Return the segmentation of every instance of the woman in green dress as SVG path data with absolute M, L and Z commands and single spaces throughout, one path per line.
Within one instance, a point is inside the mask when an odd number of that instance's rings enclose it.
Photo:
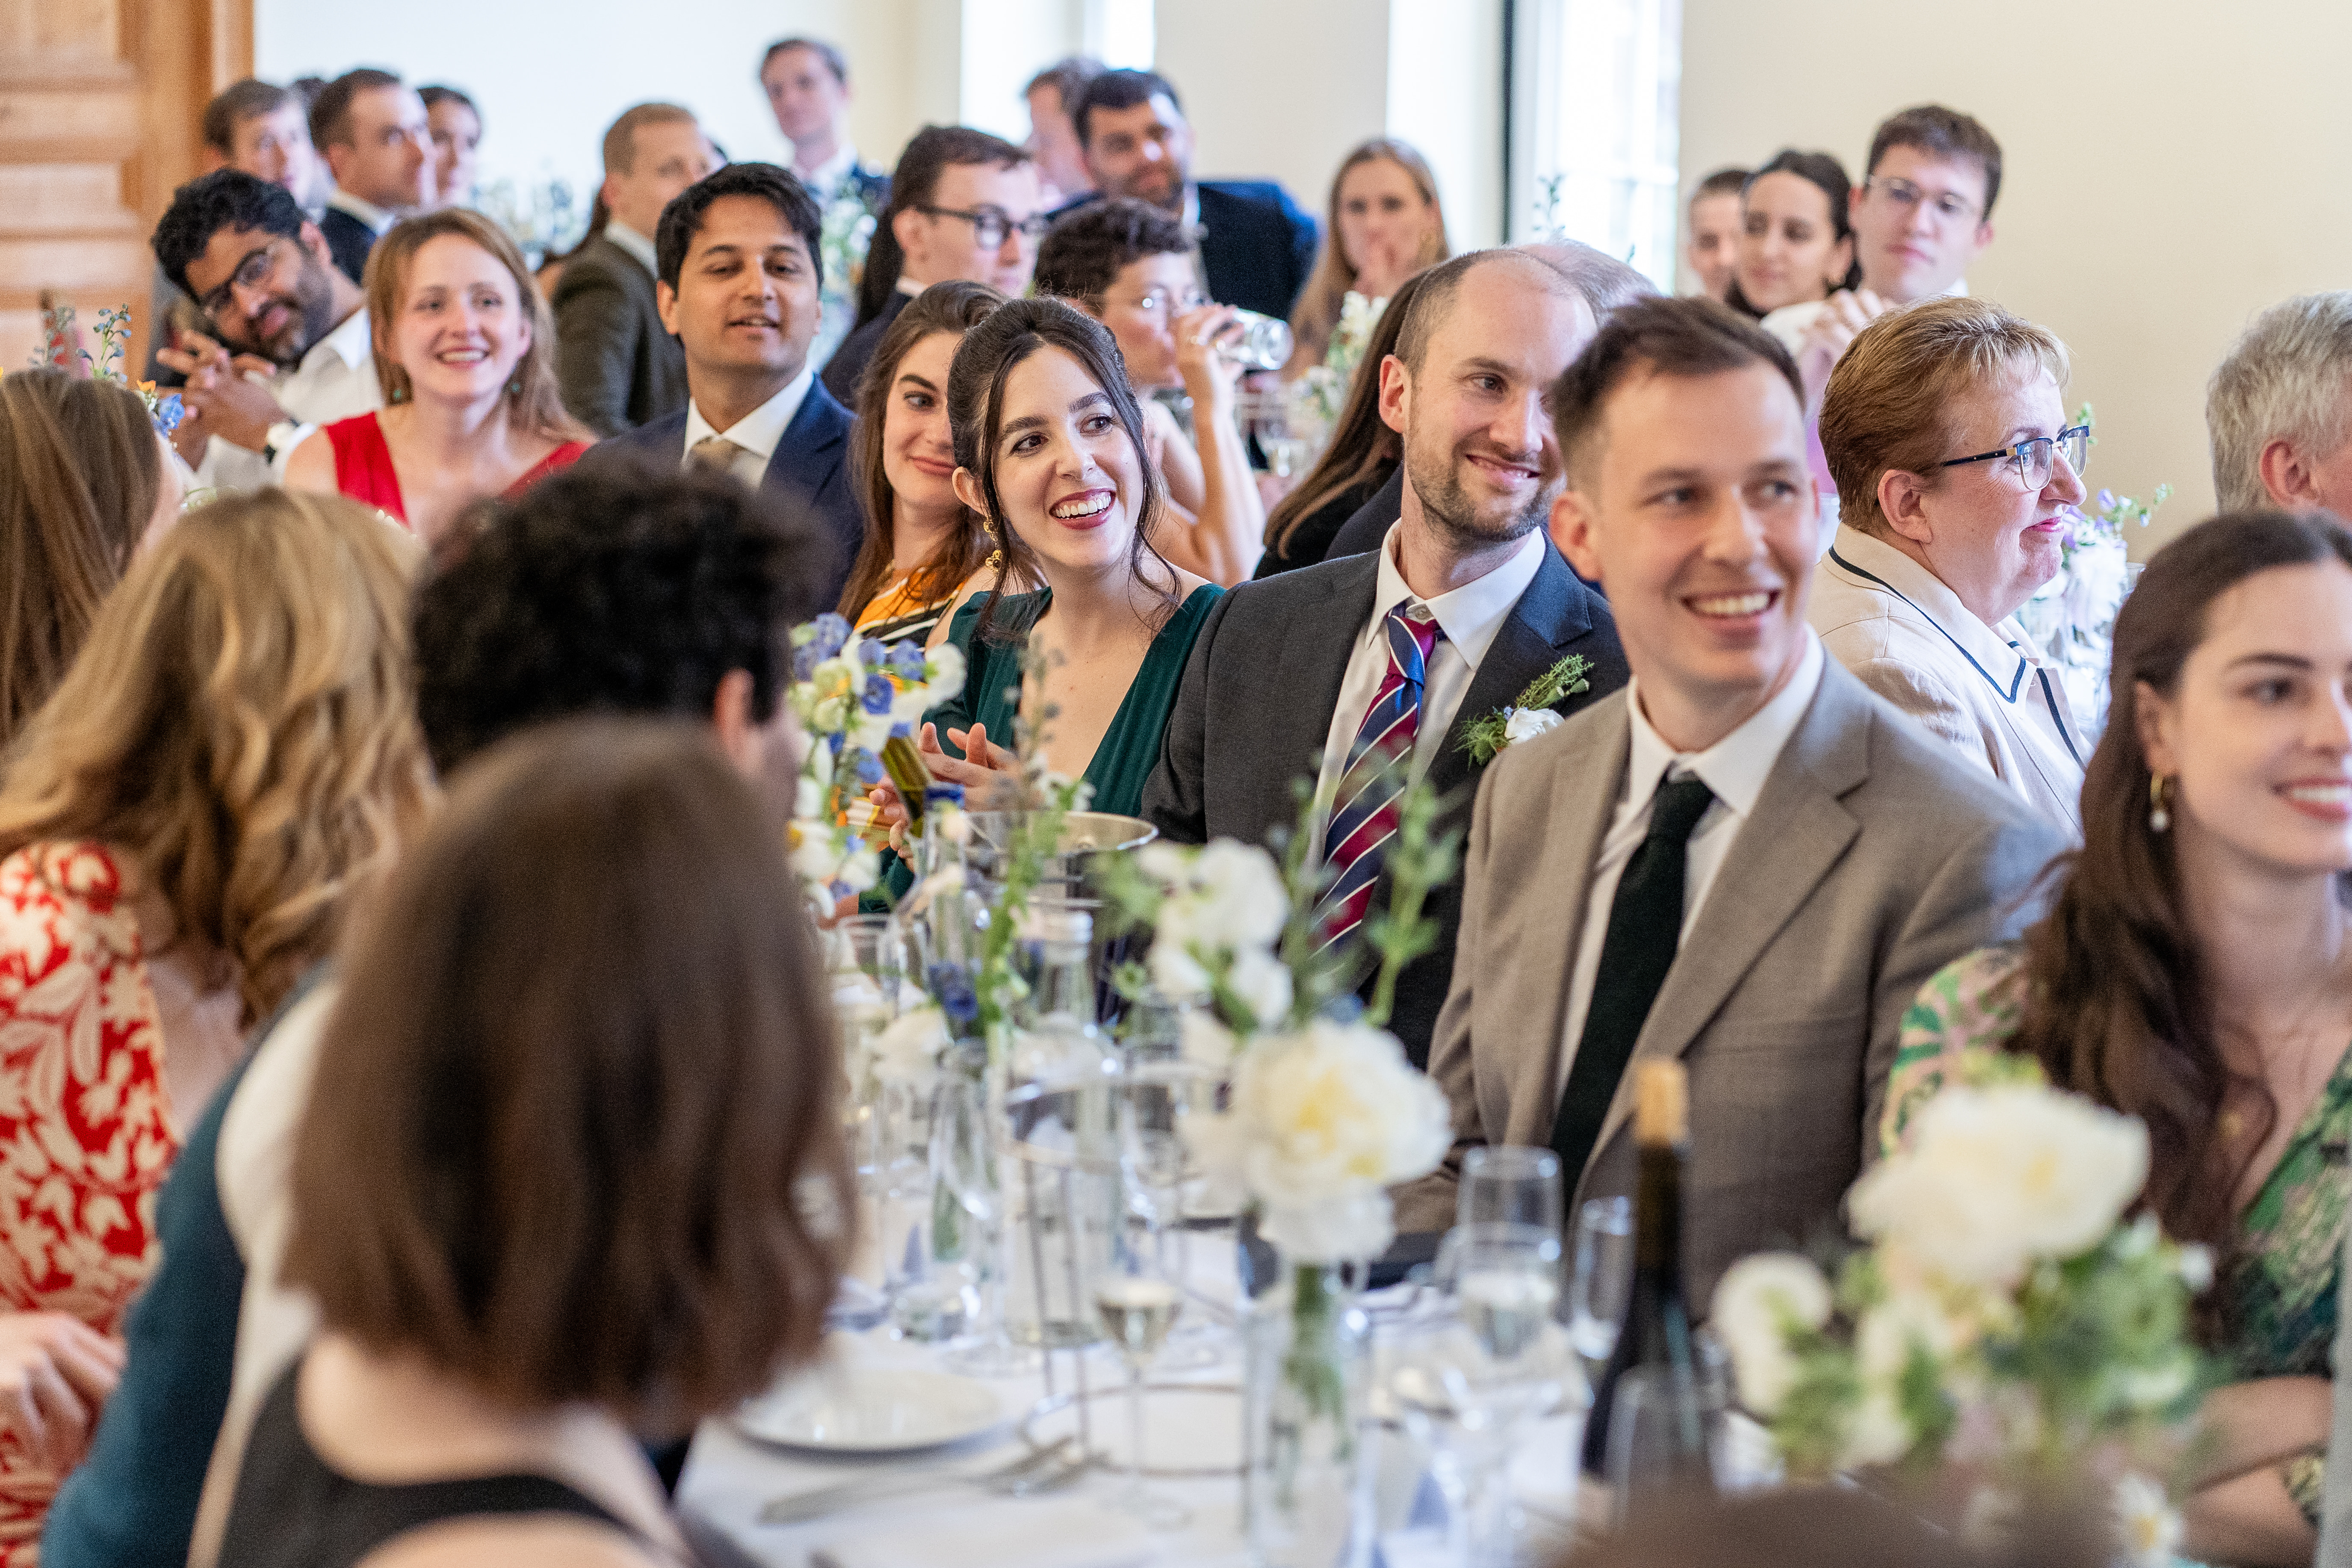
M 928 716 L 918 742 L 930 771 L 977 794 L 1016 770 L 1014 720 L 1028 721 L 1047 772 L 1092 784 L 1091 810 L 1133 816 L 1155 763 L 1192 646 L 1221 589 L 1169 563 L 1153 546 L 1163 518 L 1162 485 L 1146 460 L 1142 419 L 1108 331 L 1089 317 L 1052 299 L 1013 300 L 967 332 L 949 373 L 958 497 L 985 520 L 1002 556 L 1000 581 L 1037 585 L 1034 592 L 979 594 L 956 613 L 949 637 L 969 661 L 963 695 Z M 1043 670 L 1034 683 L 1024 680 L 1024 667 Z
M 2311 1563 L 2327 1440 L 2352 1129 L 2352 534 L 2326 516 L 2247 513 L 2210 521 L 2179 538 L 2150 563 L 2115 626 L 2111 721 L 2087 768 L 2082 801 L 2085 845 L 2061 862 L 2053 910 L 2015 947 L 1972 953 L 1931 979 L 1908 1014 L 1887 1094 L 1884 1138 L 1889 1146 L 1967 1047 L 2033 1054 L 2053 1083 L 2142 1119 L 2150 1133 L 2150 1176 L 2142 1200 L 2172 1236 L 2212 1248 L 2218 1284 L 2204 1311 L 2210 1349 L 2231 1381 L 2209 1395 L 2203 1413 L 2217 1440 L 2185 1509 L 2184 1554 L 2215 1563 Z

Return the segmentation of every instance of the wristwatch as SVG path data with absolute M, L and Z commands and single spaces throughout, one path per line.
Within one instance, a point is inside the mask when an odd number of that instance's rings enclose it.
M 314 430 L 314 426 L 290 420 L 283 420 L 271 425 L 266 432 L 261 455 L 270 467 L 275 477 L 282 479 L 285 461 L 298 444 Z

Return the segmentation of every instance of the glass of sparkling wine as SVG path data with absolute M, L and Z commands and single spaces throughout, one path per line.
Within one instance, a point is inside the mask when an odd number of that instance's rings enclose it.
M 1181 1502 L 1147 1489 L 1143 1477 L 1145 1373 L 1181 1310 L 1182 1289 L 1162 1269 L 1155 1250 L 1125 1247 L 1118 1263 L 1101 1276 L 1096 1289 L 1096 1304 L 1111 1342 L 1129 1370 L 1128 1482 L 1113 1505 L 1139 1518 L 1150 1530 L 1178 1530 L 1190 1521 L 1192 1511 Z
M 1630 1200 L 1622 1195 L 1587 1200 L 1580 1211 L 1573 1259 L 1570 1336 L 1591 1375 L 1597 1377 L 1612 1358 L 1628 1306 L 1633 1266 L 1633 1216 Z

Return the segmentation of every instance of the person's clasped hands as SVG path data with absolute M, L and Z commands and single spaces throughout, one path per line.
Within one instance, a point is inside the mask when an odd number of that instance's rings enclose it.
M 156 360 L 187 378 L 180 391 L 185 416 L 171 437 L 175 447 L 192 466 L 200 460 L 206 440 L 213 436 L 256 453 L 266 447 L 268 429 L 289 417 L 266 385 L 278 368 L 264 357 L 249 353 L 231 354 L 224 344 L 199 332 L 182 331 L 174 346 L 157 350 Z

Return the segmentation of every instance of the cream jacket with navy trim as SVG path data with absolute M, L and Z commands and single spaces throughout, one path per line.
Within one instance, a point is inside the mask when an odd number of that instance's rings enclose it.
M 2040 815 L 2081 841 L 2080 795 L 2089 747 L 2068 707 L 2061 681 L 2044 667 L 2038 648 L 2013 616 L 1990 628 L 1924 565 L 1882 541 L 1842 524 L 1813 578 L 1809 617 L 1832 658 L 1928 731 L 1987 769 Z

